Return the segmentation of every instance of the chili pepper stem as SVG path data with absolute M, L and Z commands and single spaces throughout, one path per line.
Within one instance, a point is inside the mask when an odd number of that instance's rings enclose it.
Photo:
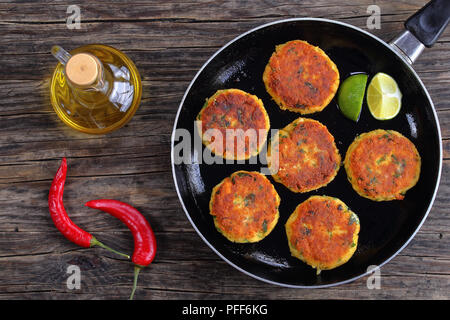
M 137 286 L 137 282 L 139 273 L 141 269 L 141 267 L 137 265 L 135 265 L 134 270 L 134 276 L 133 287 L 129 300 L 133 300 L 134 294 L 136 290 Z
M 99 241 L 94 237 L 92 237 L 91 242 L 91 246 L 98 246 L 107 250 L 111 252 L 115 253 L 124 257 L 128 259 L 130 259 L 130 256 L 126 254 L 122 253 L 107 246 L 101 242 Z

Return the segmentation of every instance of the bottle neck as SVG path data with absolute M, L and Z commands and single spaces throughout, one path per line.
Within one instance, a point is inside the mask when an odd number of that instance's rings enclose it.
M 105 92 L 106 88 L 105 73 L 103 65 L 98 58 L 88 53 L 80 53 L 72 56 L 65 65 L 65 74 L 70 85 L 74 88 L 89 91 L 96 91 Z
M 57 45 L 54 45 L 51 50 L 52 55 L 64 66 L 64 73 L 67 79 L 69 86 L 80 91 L 94 91 L 106 94 L 108 90 L 108 81 L 106 81 L 105 70 L 100 60 L 90 53 L 81 53 L 72 55 L 61 47 Z

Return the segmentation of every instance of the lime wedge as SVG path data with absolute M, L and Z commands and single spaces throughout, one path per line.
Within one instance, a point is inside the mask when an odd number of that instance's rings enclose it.
M 380 72 L 375 75 L 368 86 L 367 95 L 367 103 L 370 111 L 373 117 L 379 120 L 386 120 L 394 118 L 399 112 L 401 108 L 401 103 L 402 95 L 396 82 L 391 76 Z
M 338 93 L 338 102 L 339 108 L 343 115 L 348 118 L 354 121 L 358 121 L 360 115 L 365 92 L 366 85 L 368 77 L 366 74 L 356 74 L 350 76 L 344 80 L 340 86 Z

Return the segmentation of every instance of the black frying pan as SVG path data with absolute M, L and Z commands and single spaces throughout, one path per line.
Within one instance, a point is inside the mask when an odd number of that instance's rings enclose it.
M 294 287 L 323 287 L 352 281 L 368 273 L 368 266 L 381 266 L 390 260 L 406 246 L 424 222 L 430 210 L 436 194 L 441 172 L 442 150 L 440 130 L 434 106 L 423 84 L 410 64 L 419 54 L 423 46 L 418 39 L 430 47 L 448 23 L 450 0 L 435 0 L 407 21 L 406 26 L 409 30 L 396 39 L 393 44 L 388 44 L 367 32 L 344 23 L 323 19 L 290 19 L 267 24 L 249 31 L 230 42 L 212 56 L 195 76 L 181 102 L 175 122 L 172 140 L 172 167 L 176 188 L 185 213 L 199 235 L 220 257 L 239 270 L 260 280 L 280 285 Z M 380 128 L 397 130 L 411 140 L 416 146 L 422 158 L 421 176 L 416 186 L 407 192 L 405 199 L 401 201 L 376 202 L 360 197 L 352 188 L 346 177 L 345 169 L 341 168 L 336 178 L 327 186 L 306 194 L 295 194 L 270 178 L 281 198 L 280 218 L 276 227 L 267 237 L 258 243 L 248 244 L 231 243 L 216 230 L 209 212 L 209 204 L 212 188 L 223 179 L 238 170 L 259 171 L 264 164 L 199 164 L 198 159 L 204 147 L 195 148 L 194 143 L 194 120 L 207 98 L 219 89 L 238 88 L 256 95 L 262 99 L 270 118 L 271 128 L 282 128 L 301 115 L 287 111 L 281 111 L 266 91 L 262 79 L 264 69 L 276 45 L 295 39 L 302 39 L 323 49 L 336 64 L 340 72 L 341 81 L 354 72 L 364 72 L 372 76 L 378 72 L 386 72 L 395 78 L 403 94 L 402 109 L 394 119 L 386 121 L 378 121 L 371 116 L 365 103 L 358 123 L 351 122 L 341 115 L 335 100 L 321 112 L 307 116 L 324 123 L 334 136 L 341 155 L 345 156 L 346 150 L 357 134 Z M 284 224 L 297 205 L 314 194 L 334 196 L 345 202 L 360 218 L 361 228 L 357 250 L 347 263 L 333 270 L 323 271 L 318 277 L 314 269 L 290 255 L 284 228 Z M 192 162 L 180 164 L 173 148 L 183 140 L 177 136 L 177 129 L 186 129 L 192 137 L 192 146 L 184 156 Z M 432 25 L 422 26 L 425 21 L 432 21 Z

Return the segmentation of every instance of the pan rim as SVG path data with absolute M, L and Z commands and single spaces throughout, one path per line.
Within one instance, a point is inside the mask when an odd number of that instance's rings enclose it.
M 292 18 L 279 20 L 260 25 L 245 32 L 232 39 L 215 52 L 202 66 L 197 72 L 187 88 L 179 105 L 175 119 L 171 137 L 171 158 L 172 174 L 175 187 L 178 197 L 186 216 L 196 232 L 200 237 L 220 258 L 239 271 L 253 278 L 266 283 L 282 287 L 302 289 L 311 289 L 332 287 L 345 284 L 350 283 L 372 273 L 389 262 L 395 257 L 404 249 L 405 249 L 423 225 L 430 212 L 435 200 L 440 183 L 442 168 L 442 157 L 443 151 L 441 131 L 437 113 L 432 100 L 424 84 L 410 63 L 409 63 L 389 44 L 371 33 L 350 24 L 334 20 L 323 18 L 315 18 L 308 17 L 304 18 Z M 375 268 L 349 279 L 329 284 L 308 286 L 302 285 L 296 285 L 269 280 L 245 270 L 228 259 L 217 250 L 206 238 L 197 227 L 191 217 L 185 205 L 179 189 L 175 170 L 174 151 L 175 134 L 180 114 L 186 98 L 198 77 L 214 58 L 233 43 L 246 36 L 256 31 L 273 25 L 285 23 L 295 21 L 313 21 L 324 22 L 343 26 L 362 33 L 368 36 L 386 47 L 403 61 L 420 85 L 430 104 L 436 125 L 439 143 L 439 162 L 437 178 L 432 197 L 427 209 L 422 219 L 414 231 L 405 243 L 393 254 Z

